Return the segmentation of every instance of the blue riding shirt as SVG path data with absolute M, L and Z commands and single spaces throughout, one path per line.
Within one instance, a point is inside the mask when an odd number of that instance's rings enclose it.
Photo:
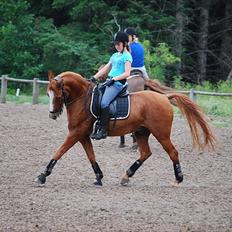
M 132 66 L 133 67 L 143 67 L 144 65 L 144 49 L 141 43 L 137 42 L 133 42 L 131 43 L 130 44 L 131 54 L 133 59 Z

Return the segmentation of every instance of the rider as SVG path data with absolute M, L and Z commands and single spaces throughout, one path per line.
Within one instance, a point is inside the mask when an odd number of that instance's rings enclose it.
M 144 65 L 144 50 L 143 46 L 139 41 L 138 43 L 138 38 L 137 38 L 135 29 L 131 27 L 129 27 L 124 30 L 124 32 L 126 32 L 128 34 L 130 50 L 133 60 L 132 65 L 130 66 L 132 66 L 131 70 L 139 70 L 143 73 L 143 77 L 147 79 L 149 79 L 146 69 Z
M 111 57 L 108 63 L 94 75 L 91 79 L 94 80 L 99 78 L 105 74 L 110 70 L 106 84 L 106 88 L 102 98 L 101 106 L 100 128 L 91 138 L 96 140 L 103 139 L 107 137 L 107 126 L 110 118 L 109 113 L 109 106 L 111 102 L 119 93 L 124 87 L 126 83 L 126 79 L 130 74 L 131 69 L 132 57 L 129 51 L 128 41 L 128 35 L 122 31 L 118 31 L 114 36 L 114 44 L 117 51 Z

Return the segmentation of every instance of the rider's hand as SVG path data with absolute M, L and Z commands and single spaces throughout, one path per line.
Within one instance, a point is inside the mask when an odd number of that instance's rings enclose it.
M 93 76 L 92 75 L 90 79 L 89 79 L 91 82 L 96 84 L 97 83 L 97 79 Z
M 108 86 L 108 87 L 114 84 L 115 80 L 114 79 L 110 79 L 106 81 L 106 86 Z

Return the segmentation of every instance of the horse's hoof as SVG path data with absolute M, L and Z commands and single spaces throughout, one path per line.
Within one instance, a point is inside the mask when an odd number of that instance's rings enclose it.
M 123 186 L 127 186 L 129 182 L 129 178 L 127 177 L 123 177 L 121 180 L 121 185 Z
M 118 148 L 119 147 L 120 148 L 124 148 L 125 146 L 125 144 L 119 144 Z
M 92 183 L 96 186 L 103 186 L 103 184 L 101 180 L 102 179 L 95 179 L 94 183 Z
M 183 174 L 181 173 L 178 177 L 179 178 L 175 180 L 179 183 L 183 182 Z
M 138 144 L 136 143 L 132 145 L 132 150 L 137 150 L 138 148 Z
M 180 186 L 180 183 L 182 183 L 176 180 L 170 184 L 172 185 L 170 186 L 176 187 Z
M 42 173 L 37 177 L 36 182 L 37 182 L 39 186 L 44 186 L 46 181 L 46 177 L 44 173 Z

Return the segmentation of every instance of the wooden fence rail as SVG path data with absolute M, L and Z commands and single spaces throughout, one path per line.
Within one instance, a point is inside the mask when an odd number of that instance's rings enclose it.
M 0 103 L 4 103 L 6 102 L 7 88 L 8 81 L 18 82 L 23 83 L 31 83 L 33 84 L 32 99 L 32 104 L 38 104 L 39 94 L 39 88 L 40 84 L 46 84 L 50 83 L 47 81 L 43 81 L 36 78 L 32 79 L 33 80 L 21 79 L 11 78 L 6 75 L 4 75 L 0 77 L 1 83 L 1 88 Z
M 8 81 L 18 82 L 25 83 L 31 83 L 33 84 L 32 99 L 32 104 L 38 104 L 39 94 L 39 88 L 40 84 L 47 84 L 50 82 L 46 81 L 40 80 L 36 78 L 32 79 L 33 80 L 21 79 L 11 78 L 6 75 L 2 75 L 0 78 L 1 82 L 1 86 L 0 103 L 5 103 L 6 101 L 7 89 L 7 85 Z M 219 93 L 213 92 L 199 91 L 192 89 L 188 91 L 177 91 L 181 93 L 188 94 L 191 99 L 195 101 L 196 101 L 196 97 L 198 93 L 200 95 L 217 96 L 225 96 L 232 97 L 232 93 Z

